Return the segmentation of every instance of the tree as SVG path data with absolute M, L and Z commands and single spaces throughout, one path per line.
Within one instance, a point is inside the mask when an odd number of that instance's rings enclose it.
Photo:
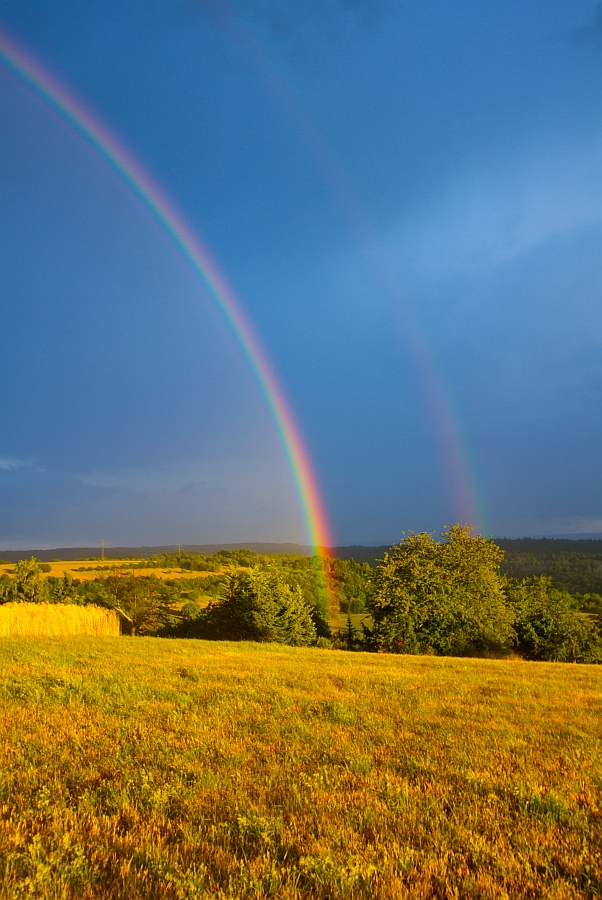
M 115 610 L 126 624 L 126 629 L 131 635 L 155 633 L 161 628 L 171 623 L 173 614 L 173 603 L 180 598 L 173 589 L 162 580 L 153 575 L 143 576 L 115 571 L 102 580 L 102 590 L 97 593 L 96 601 Z
M 48 599 L 50 603 L 71 603 L 75 604 L 82 603 L 77 591 L 80 582 L 75 580 L 68 571 L 61 577 L 57 577 L 49 576 L 46 580 L 48 592 Z
M 15 567 L 15 576 L 6 595 L 6 600 L 12 602 L 40 603 L 48 600 L 48 591 L 46 582 L 42 577 L 42 563 L 33 557 L 29 560 L 19 560 Z
M 372 640 L 377 647 L 394 652 L 413 653 L 429 652 L 444 655 L 468 655 L 490 651 L 503 651 L 510 648 L 514 638 L 512 609 L 506 603 L 499 569 L 504 552 L 490 539 L 471 536 L 471 527 L 457 524 L 444 529 L 441 542 L 435 542 L 431 533 L 407 534 L 375 569 L 373 591 L 367 600 L 374 624 Z
M 520 580 L 508 578 L 506 584 L 506 592 L 509 602 L 514 609 L 518 651 L 526 659 L 565 662 L 602 662 L 602 640 L 596 615 L 579 610 L 579 599 L 566 591 L 554 588 L 551 577 L 543 575 Z
M 184 626 L 182 633 L 197 637 L 222 640 L 247 640 L 263 642 L 277 642 L 295 646 L 310 645 L 316 641 L 316 628 L 310 605 L 305 599 L 299 587 L 291 587 L 276 570 L 255 568 L 245 572 L 235 571 L 229 577 L 226 597 L 204 610 L 198 618 Z
M 328 578 L 338 598 L 340 611 L 353 614 L 364 612 L 367 596 L 370 589 L 372 570 L 368 563 L 359 563 L 352 559 L 329 558 L 325 562 L 329 569 Z
M 340 641 L 342 645 L 346 650 L 351 651 L 358 649 L 359 646 L 361 646 L 361 642 L 351 620 L 351 616 L 348 612 L 345 630 L 339 633 L 340 637 Z
M 0 605 L 11 601 L 12 596 L 12 580 L 9 575 L 3 573 L 0 577 Z

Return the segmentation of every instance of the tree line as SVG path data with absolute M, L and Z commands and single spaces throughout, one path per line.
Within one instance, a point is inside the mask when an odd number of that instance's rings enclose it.
M 284 555 L 261 556 L 249 550 L 222 550 L 210 557 L 187 553 L 153 558 L 156 567 L 176 566 L 191 575 L 165 581 L 153 575 L 115 569 L 92 580 L 80 581 L 67 574 L 62 577 L 42 576 L 45 565 L 34 559 L 17 562 L 12 578 L 0 576 L 0 602 L 90 603 L 115 609 L 119 613 L 125 633 L 221 640 L 273 641 L 300 646 L 314 645 L 376 652 L 479 656 L 503 656 L 515 654 L 525 659 L 596 663 L 602 661 L 602 596 L 594 593 L 581 594 L 556 585 L 551 574 L 530 574 L 520 578 L 503 572 L 504 552 L 491 538 L 473 537 L 469 527 L 458 523 L 445 529 L 437 541 L 431 533 L 408 533 L 382 557 L 375 568 L 350 560 Z M 340 613 L 347 615 L 346 627 L 337 630 L 323 600 L 326 582 L 334 593 Z

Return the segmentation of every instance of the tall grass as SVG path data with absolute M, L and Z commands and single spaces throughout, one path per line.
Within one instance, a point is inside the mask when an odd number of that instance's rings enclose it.
M 79 606 L 70 604 L 26 603 L 10 603 L 0 605 L 0 638 L 18 636 L 55 637 L 82 635 L 99 636 L 120 635 L 119 617 L 114 611 L 94 606 Z
M 0 900 L 264 900 L 540 900 L 593 900 L 602 896 L 602 667 L 523 662 L 354 654 L 313 649 L 146 638 L 116 640 L 102 638 L 22 639 L 0 641 Z

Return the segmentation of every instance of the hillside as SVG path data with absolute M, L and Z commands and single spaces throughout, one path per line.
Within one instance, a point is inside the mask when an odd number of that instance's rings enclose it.
M 246 543 L 231 543 L 196 545 L 189 544 L 134 547 L 105 547 L 104 554 L 105 559 L 137 559 L 176 553 L 180 551 L 197 554 L 212 555 L 221 549 L 249 549 L 259 554 L 288 554 L 304 556 L 309 555 L 309 547 L 293 543 L 248 542 Z M 76 560 L 99 559 L 101 555 L 100 545 L 95 547 L 80 547 L 22 550 L 7 550 L 0 552 L 0 558 L 12 563 L 33 556 L 45 562 L 56 560 Z
M 499 540 L 495 541 L 505 552 L 505 559 L 501 570 L 516 578 L 544 575 L 549 575 L 555 585 L 570 591 L 584 594 L 591 593 L 602 594 L 602 540 L 535 539 Z
M 246 898 L 392 900 L 404 898 L 593 898 L 602 889 L 602 723 L 602 669 L 595 667 L 460 659 L 353 654 L 281 646 L 115 638 L 17 639 L 0 642 L 0 764 L 3 774 L 0 813 L 0 897 L 73 898 L 92 900 Z

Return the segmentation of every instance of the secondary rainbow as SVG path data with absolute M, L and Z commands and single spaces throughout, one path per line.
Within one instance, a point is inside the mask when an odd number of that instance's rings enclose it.
M 394 264 L 383 246 L 382 237 L 347 173 L 340 155 L 309 113 L 297 92 L 288 82 L 280 65 L 274 61 L 258 34 L 246 24 L 229 0 L 220 2 L 221 20 L 273 98 L 282 114 L 292 125 L 299 141 L 305 145 L 331 194 L 345 215 L 350 231 L 371 266 L 382 296 L 388 299 L 404 334 L 404 351 L 409 357 L 417 374 L 426 408 L 431 418 L 434 436 L 440 448 L 442 466 L 447 475 L 450 501 L 456 516 L 466 523 L 479 527 L 485 518 L 481 512 L 474 470 L 462 438 L 460 419 L 455 411 L 432 349 L 429 345 Z
M 234 293 L 207 250 L 176 208 L 143 168 L 99 120 L 88 111 L 73 95 L 28 53 L 27 53 L 0 29 L 0 61 L 40 96 L 90 144 L 97 150 L 159 221 L 198 275 L 226 320 L 241 347 L 265 399 L 283 448 L 292 477 L 303 517 L 308 542 L 313 551 L 322 556 L 327 555 L 332 542 L 326 514 L 312 465 L 297 424 L 274 371 L 258 338 Z

